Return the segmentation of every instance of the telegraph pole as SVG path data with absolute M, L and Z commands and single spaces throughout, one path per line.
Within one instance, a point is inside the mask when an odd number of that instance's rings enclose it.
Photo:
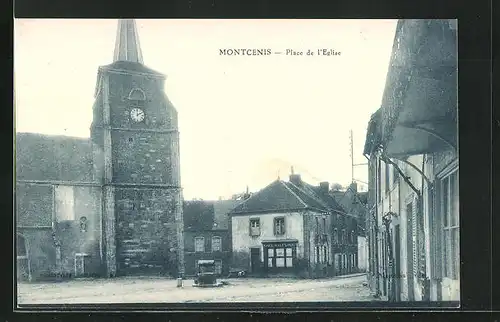
M 350 133 L 350 148 L 351 166 L 351 173 L 352 183 L 356 182 L 360 182 L 364 184 L 368 184 L 368 183 L 354 178 L 354 168 L 357 166 L 365 166 L 369 164 L 367 163 L 362 163 L 356 164 L 354 163 L 353 142 L 353 132 L 351 128 Z

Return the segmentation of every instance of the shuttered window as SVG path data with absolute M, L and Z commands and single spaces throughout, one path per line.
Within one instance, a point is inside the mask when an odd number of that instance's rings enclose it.
M 414 267 L 415 263 L 415 254 L 416 246 L 415 248 L 414 229 L 414 209 L 413 202 L 408 203 L 406 208 L 407 226 L 407 255 L 409 260 L 407 270 L 408 268 L 408 276 L 413 276 L 415 271 Z
M 251 218 L 249 224 L 250 229 L 249 232 L 250 236 L 260 236 L 260 219 L 258 218 Z
M 412 226 L 412 255 L 413 273 L 415 274 L 419 271 L 418 262 L 418 249 L 417 230 L 418 232 L 417 225 L 417 208 L 414 204 L 414 206 L 412 206 L 412 211 L 411 215 L 412 219 L 411 221 L 412 223 L 411 228 Z
M 455 280 L 459 278 L 459 211 L 458 178 L 458 171 L 456 171 L 441 181 L 440 198 L 442 222 L 443 240 L 443 276 Z

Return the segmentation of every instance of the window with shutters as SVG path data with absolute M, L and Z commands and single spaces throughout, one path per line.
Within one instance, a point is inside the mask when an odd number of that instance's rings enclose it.
M 417 274 L 419 270 L 418 265 L 418 242 L 417 235 L 418 231 L 417 226 L 418 221 L 417 216 L 417 212 L 418 208 L 414 205 L 412 208 L 412 255 L 413 261 L 412 259 L 413 267 L 413 274 Z
M 249 232 L 250 236 L 260 236 L 260 219 L 258 218 L 251 218 L 249 224 L 250 230 Z
M 333 235 L 333 243 L 339 243 L 339 239 L 338 230 L 337 228 L 334 228 Z
M 195 252 L 204 252 L 205 250 L 205 244 L 204 237 L 195 237 Z
M 419 219 L 420 221 L 419 214 L 418 201 L 419 200 L 415 199 L 407 205 L 408 230 L 408 246 L 411 251 L 409 252 L 411 259 L 409 263 L 410 265 L 408 269 L 410 270 L 412 275 L 418 277 L 421 273 L 421 269 L 420 265 L 425 263 L 420 256 L 419 246 L 419 242 L 422 243 L 422 240 L 418 240 L 424 237 L 422 236 L 419 237 Z
M 458 171 L 453 172 L 453 173 L 441 180 L 440 185 L 440 199 L 443 233 L 443 276 L 455 280 L 459 278 L 459 205 L 458 182 Z

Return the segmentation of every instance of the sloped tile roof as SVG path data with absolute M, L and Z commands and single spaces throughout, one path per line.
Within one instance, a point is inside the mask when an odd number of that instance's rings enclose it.
M 215 201 L 207 200 L 189 200 L 183 202 L 183 213 L 185 230 L 199 231 L 217 229 L 228 229 L 229 223 L 228 224 L 229 219 L 228 214 L 232 209 L 242 202 L 237 200 L 219 200 Z
M 277 180 L 253 195 L 248 199 L 231 211 L 231 214 L 238 214 L 266 212 L 301 210 L 309 209 L 322 212 L 337 211 L 343 213 L 342 207 L 337 203 L 333 197 L 324 195 L 319 192 L 319 187 L 315 187 L 306 183 L 295 184 L 291 182 L 286 182 L 281 180 Z
M 307 205 L 294 194 L 286 184 L 286 183 L 280 180 L 276 180 L 261 190 L 254 194 L 248 199 L 236 207 L 231 212 L 231 214 L 244 213 L 252 213 L 277 211 L 281 211 L 291 209 L 306 209 Z
M 237 200 L 218 200 L 214 202 L 214 229 L 228 229 L 229 219 L 228 215 L 232 209 L 233 209 L 243 201 Z
M 16 180 L 43 180 L 66 181 L 84 181 L 88 182 L 93 181 L 93 166 L 92 147 L 89 139 L 65 136 L 51 135 L 46 135 L 35 133 L 16 133 L 15 152 L 16 150 Z
M 315 192 L 316 196 L 322 200 L 327 206 L 330 210 L 341 212 L 346 212 L 345 209 L 339 202 L 335 197 L 328 192 L 322 192 L 320 188 L 321 187 L 313 186 L 309 185 L 309 188 Z
M 213 225 L 214 219 L 214 206 L 213 201 L 195 200 L 183 201 L 183 210 L 184 228 L 187 230 L 193 230 L 198 231 L 207 230 L 211 230 Z
M 286 182 L 285 184 L 303 201 L 305 202 L 308 208 L 317 209 L 315 210 L 326 212 L 328 211 L 328 205 L 322 200 L 313 194 L 314 193 L 307 184 L 303 183 L 299 186 L 291 182 Z

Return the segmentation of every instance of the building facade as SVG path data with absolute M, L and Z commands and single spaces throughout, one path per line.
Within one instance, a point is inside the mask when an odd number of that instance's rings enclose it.
M 289 181 L 277 180 L 256 193 L 236 207 L 230 214 L 231 218 L 233 267 L 247 271 L 252 275 L 289 275 L 307 277 L 323 277 L 344 274 L 353 270 L 356 265 L 357 239 L 357 222 L 355 217 L 346 213 L 329 193 L 329 185 L 326 181 L 319 186 L 312 186 L 301 180 L 300 175 L 291 173 Z
M 339 204 L 344 208 L 346 212 L 354 216 L 357 220 L 357 250 L 356 255 L 357 265 L 354 267 L 357 272 L 366 272 L 368 261 L 368 245 L 366 241 L 366 219 L 368 211 L 367 210 L 367 202 L 368 192 L 358 192 L 357 183 L 353 182 L 343 191 L 335 191 L 334 195 Z
M 59 276 L 99 275 L 109 276 L 139 274 L 167 274 L 176 275 L 183 271 L 183 226 L 179 155 L 179 136 L 176 111 L 164 92 L 165 76 L 144 65 L 134 19 L 119 20 L 113 64 L 99 67 L 96 88 L 90 139 L 43 135 L 31 133 L 16 133 L 16 212 L 18 261 L 19 277 L 39 278 Z
M 374 293 L 385 296 L 391 301 L 460 301 L 459 214 L 458 174 L 457 73 L 457 37 L 455 21 L 443 20 L 400 20 L 398 24 L 381 108 L 372 117 L 369 123 L 364 153 L 369 160 L 368 236 L 370 285 Z
M 199 200 L 192 201 L 184 201 L 184 210 L 183 210 L 185 229 L 184 228 L 185 276 L 195 276 L 198 269 L 198 261 L 203 260 L 215 260 L 215 273 L 219 276 L 228 276 L 231 264 L 231 238 L 229 226 L 229 212 L 241 201 L 233 200 L 203 201 Z

